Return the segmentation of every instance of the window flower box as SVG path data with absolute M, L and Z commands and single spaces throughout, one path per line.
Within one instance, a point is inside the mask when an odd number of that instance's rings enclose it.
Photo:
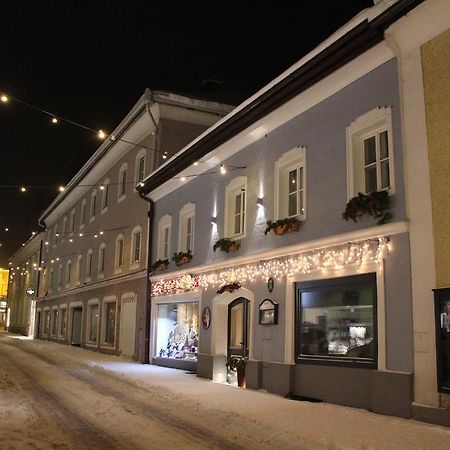
M 172 262 L 173 260 L 175 262 L 177 266 L 181 266 L 191 261 L 193 256 L 190 250 L 187 252 L 183 252 L 175 253 L 172 258 Z
M 167 269 L 169 264 L 169 260 L 165 259 L 166 260 L 158 260 L 150 266 L 151 272 L 155 272 Z
M 389 211 L 390 205 L 390 199 L 387 191 L 372 191 L 371 193 L 367 194 L 358 193 L 358 195 L 349 200 L 342 216 L 347 221 L 351 219 L 356 223 L 358 219 L 367 214 L 373 216 L 377 221 L 377 226 L 386 223 L 392 216 Z
M 267 221 L 267 226 L 264 234 L 268 234 L 272 229 L 275 235 L 283 235 L 286 233 L 294 232 L 298 232 L 300 227 L 300 222 L 296 217 L 290 218 L 280 219 L 274 222 L 270 221 L 272 220 Z
M 228 238 L 221 238 L 223 239 L 219 239 L 214 245 L 213 247 L 214 253 L 218 248 L 222 251 L 227 253 L 237 251 L 240 247 L 240 241 L 234 241 Z

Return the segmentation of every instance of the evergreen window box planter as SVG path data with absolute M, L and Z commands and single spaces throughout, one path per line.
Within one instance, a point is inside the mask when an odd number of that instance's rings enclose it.
M 284 219 L 280 219 L 274 222 L 270 221 L 272 220 L 267 221 L 267 226 L 264 234 L 268 234 L 272 229 L 275 235 L 283 235 L 286 233 L 294 232 L 298 232 L 300 227 L 300 221 L 296 218 L 286 218 Z
M 158 260 L 150 266 L 151 272 L 155 272 L 167 269 L 169 264 L 169 260 L 167 259 L 163 260 Z
M 234 241 L 228 238 L 223 238 L 219 240 L 214 244 L 213 248 L 214 252 L 218 249 L 227 253 L 237 251 L 240 247 L 240 241 Z
M 371 193 L 367 194 L 358 193 L 358 195 L 349 200 L 342 216 L 346 221 L 351 220 L 356 223 L 358 219 L 365 215 L 370 215 L 377 219 L 377 225 L 383 224 L 389 221 L 393 217 L 389 210 L 390 208 L 390 199 L 387 191 L 372 191 Z
M 183 252 L 175 253 L 172 258 L 172 262 L 173 260 L 177 266 L 181 266 L 191 261 L 193 256 L 190 250 L 189 252 Z

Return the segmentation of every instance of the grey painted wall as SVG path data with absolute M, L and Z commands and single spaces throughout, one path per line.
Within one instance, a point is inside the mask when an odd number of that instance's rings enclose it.
M 172 230 L 171 253 L 178 251 L 178 237 L 179 211 L 188 201 L 196 204 L 194 257 L 191 264 L 195 266 L 231 258 L 235 255 L 212 251 L 212 245 L 224 232 L 224 213 L 225 187 L 234 178 L 240 175 L 248 176 L 246 236 L 243 240 L 239 255 L 255 253 L 285 245 L 301 242 L 372 226 L 376 223 L 372 218 L 363 218 L 359 224 L 344 221 L 341 216 L 347 202 L 346 127 L 359 116 L 381 105 L 392 105 L 396 195 L 392 198 L 394 220 L 406 219 L 403 174 L 403 158 L 400 135 L 400 108 L 397 84 L 397 73 L 396 60 L 392 59 L 317 105 L 311 108 L 227 160 L 223 164 L 246 167 L 246 169 L 230 171 L 224 176 L 217 174 L 204 175 L 182 185 L 175 191 L 155 203 L 155 227 L 162 216 L 169 213 L 172 217 Z M 275 162 L 280 156 L 298 145 L 307 147 L 306 152 L 307 169 L 306 218 L 299 233 L 291 233 L 281 238 L 272 234 L 264 235 L 265 221 L 274 218 L 274 174 Z M 265 217 L 258 220 L 256 203 L 261 184 L 264 190 Z M 214 236 L 210 220 L 214 210 L 214 202 L 217 202 L 218 236 Z M 157 260 L 157 237 L 155 232 L 152 260 Z M 167 272 L 175 270 L 177 266 L 171 263 Z

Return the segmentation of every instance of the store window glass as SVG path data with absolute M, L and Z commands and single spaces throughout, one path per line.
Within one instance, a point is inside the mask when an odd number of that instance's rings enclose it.
M 48 335 L 50 322 L 50 311 L 46 310 L 43 315 L 43 334 Z
M 99 312 L 99 305 L 92 305 L 90 306 L 89 315 L 90 326 L 89 331 L 89 342 L 94 343 L 98 342 L 97 341 L 98 330 Z
M 65 336 L 66 332 L 67 316 L 65 307 L 64 309 L 61 309 L 60 314 L 61 325 L 60 326 L 60 336 Z
M 58 325 L 58 317 L 59 313 L 58 309 L 53 309 L 52 312 L 52 335 L 55 336 L 57 335 Z
M 157 316 L 156 356 L 168 358 L 191 360 L 196 360 L 198 351 L 198 335 L 199 331 L 198 324 L 198 302 L 191 302 L 187 303 L 178 303 L 162 304 L 158 305 Z
M 297 284 L 297 362 L 320 360 L 328 361 L 333 364 L 346 364 L 357 361 L 361 365 L 368 364 L 374 366 L 376 361 L 376 274 L 366 274 L 348 277 L 301 283 Z
M 450 393 L 450 291 L 449 287 L 444 289 L 438 289 L 434 291 L 435 299 L 436 323 L 437 359 L 438 392 Z
M 105 307 L 106 320 L 105 331 L 105 338 L 104 343 L 108 345 L 114 345 L 115 341 L 115 332 L 116 310 L 116 301 L 111 303 L 107 303 Z

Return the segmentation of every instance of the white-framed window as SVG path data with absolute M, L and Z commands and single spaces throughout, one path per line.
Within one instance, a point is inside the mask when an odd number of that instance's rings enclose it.
M 51 312 L 51 336 L 52 336 L 56 337 L 58 333 L 58 327 L 59 319 L 58 321 L 59 315 L 59 311 L 57 306 L 53 306 Z
M 129 164 L 125 163 L 120 167 L 119 173 L 118 188 L 118 201 L 122 201 L 126 196 L 127 189 L 128 169 L 128 165 Z
M 91 249 L 89 249 L 87 253 L 86 264 L 86 281 L 90 281 L 91 280 L 93 264 L 93 250 Z
M 181 252 L 186 252 L 191 251 L 193 254 L 194 244 L 194 235 L 195 213 L 195 203 L 188 203 L 180 210 L 179 219 L 179 235 L 178 244 L 179 242 L 178 251 Z
M 347 195 L 349 200 L 360 192 L 368 194 L 373 191 L 387 190 L 390 194 L 394 194 L 394 167 L 391 107 L 379 107 L 360 116 L 346 128 L 347 154 Z
M 171 241 L 171 235 L 172 219 L 170 215 L 165 215 L 159 220 L 158 227 L 158 259 L 164 260 L 166 259 L 170 259 Z
M 71 267 L 72 263 L 70 259 L 69 259 L 66 264 L 66 271 L 65 284 L 66 288 L 70 287 L 71 279 Z
M 67 307 L 65 304 L 64 306 L 60 306 L 59 316 L 58 335 L 60 337 L 65 337 L 67 328 Z
M 86 199 L 83 199 L 81 204 L 80 215 L 80 229 L 84 227 L 86 218 Z
M 58 287 L 57 285 L 58 290 L 61 290 L 62 286 L 63 269 L 63 265 L 61 264 L 60 263 L 58 270 Z
M 275 219 L 283 219 L 289 217 L 295 217 L 301 220 L 305 219 L 306 215 L 306 151 L 305 147 L 297 147 L 281 155 L 275 164 L 275 190 L 274 194 L 275 204 Z
M 115 341 L 117 318 L 117 297 L 113 296 L 103 298 L 102 311 L 102 324 L 101 343 L 103 346 L 114 347 L 115 345 Z
M 108 207 L 108 201 L 109 191 L 110 179 L 108 178 L 106 178 L 103 183 L 102 186 L 102 213 L 106 212 Z
M 140 263 L 142 247 L 141 249 L 142 241 L 142 229 L 140 226 L 136 226 L 132 231 L 131 248 L 131 256 L 130 260 L 131 264 L 137 264 Z
M 79 285 L 81 284 L 82 264 L 82 256 L 80 253 L 77 258 L 76 278 L 76 284 Z
M 50 310 L 48 307 L 44 309 L 43 314 L 43 330 L 42 334 L 46 336 L 50 335 L 49 334 L 50 326 Z
M 51 292 L 55 289 L 55 283 L 54 270 L 52 267 L 49 272 L 49 278 L 48 291 Z
M 90 221 L 92 221 L 95 219 L 96 211 L 97 195 L 97 191 L 95 190 L 91 193 L 90 212 Z
M 246 200 L 247 182 L 247 176 L 239 176 L 234 179 L 226 186 L 225 193 L 225 236 L 229 238 L 241 238 L 245 237 L 246 208 L 247 198 Z
M 98 263 L 98 277 L 103 277 L 105 273 L 106 257 L 106 245 L 107 244 L 103 243 L 99 246 Z
M 59 236 L 58 225 L 59 224 L 56 224 L 54 229 L 53 240 L 53 246 L 55 246 L 57 244 Z
M 99 299 L 93 299 L 88 301 L 87 315 L 86 328 L 87 343 L 93 345 L 97 344 L 98 340 L 99 324 L 100 312 Z
M 116 238 L 115 245 L 115 265 L 114 263 L 115 271 L 116 273 L 121 271 L 123 267 L 124 245 L 124 236 L 123 234 L 119 234 Z
M 64 216 L 62 223 L 61 240 L 62 243 L 63 241 L 64 243 L 65 239 L 67 224 L 67 216 Z
M 71 236 L 74 232 L 75 222 L 75 217 L 76 211 L 77 210 L 73 209 L 70 214 L 69 225 L 69 232 Z
M 135 185 L 136 185 L 145 178 L 145 169 L 146 157 L 146 153 L 145 149 L 141 149 L 137 154 L 135 160 Z

